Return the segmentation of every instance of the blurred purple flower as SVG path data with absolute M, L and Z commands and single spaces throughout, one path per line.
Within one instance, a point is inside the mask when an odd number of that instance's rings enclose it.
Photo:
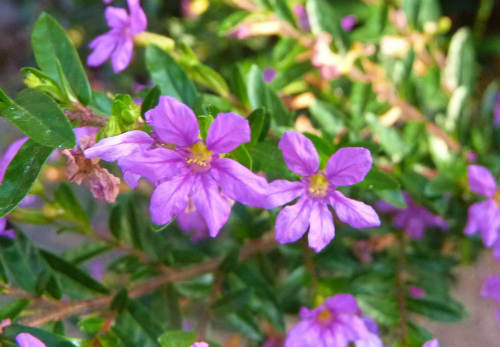
M 421 288 L 416 286 L 412 286 L 410 287 L 409 288 L 409 293 L 411 297 L 418 299 L 424 298 L 426 294 L 424 290 L 424 289 Z
M 106 4 L 109 4 L 113 2 L 113 0 L 104 0 L 102 1 Z
M 90 66 L 98 66 L 102 64 L 110 58 L 114 72 L 118 73 L 125 69 L 129 64 L 132 58 L 134 44 L 133 39 L 134 36 L 146 30 L 147 24 L 147 19 L 145 13 L 140 5 L 140 0 L 127 0 L 130 14 L 129 15 L 125 9 L 108 6 L 105 11 L 106 22 L 111 29 L 108 33 L 99 36 L 89 43 L 89 48 L 94 51 L 88 56 L 87 63 Z
M 472 235 L 480 231 L 484 245 L 489 248 L 494 246 L 496 250 L 494 253 L 495 257 L 500 260 L 500 245 L 500 238 L 498 238 L 498 230 L 500 227 L 500 209 L 498 205 L 500 202 L 500 196 L 495 179 L 487 168 L 477 165 L 470 165 L 468 168 L 468 176 L 469 188 L 477 194 L 485 196 L 486 200 L 472 204 L 468 210 L 468 216 L 465 231 L 465 235 Z
M 428 210 L 422 206 L 415 203 L 409 194 L 403 191 L 403 196 L 406 203 L 406 209 L 398 208 L 387 202 L 383 201 L 379 201 L 375 204 L 378 211 L 385 213 L 395 213 L 394 222 L 394 227 L 405 230 L 412 239 L 418 240 L 422 238 L 427 227 L 435 227 L 444 230 L 448 230 L 448 223 L 441 217 L 433 214 Z
M 190 346 L 192 347 L 209 347 L 209 344 L 205 342 L 195 342 L 195 343 Z
M 32 335 L 28 333 L 21 333 L 16 336 L 16 341 L 19 347 L 46 347 L 46 345 L 40 340 Z
M 266 68 L 263 72 L 263 77 L 265 82 L 268 83 L 272 82 L 276 75 L 276 73 L 275 69 L 271 68 Z
M 342 186 L 348 186 L 361 182 L 372 167 L 372 159 L 369 150 L 359 147 L 340 148 L 329 160 L 325 170 L 319 170 L 319 161 L 318 154 L 312 142 L 299 132 L 288 131 L 283 134 L 278 146 L 283 152 L 284 160 L 289 169 L 299 175 L 303 176 L 300 181 L 275 180 L 270 185 L 269 203 L 271 207 L 281 206 L 299 198 L 298 202 L 294 205 L 283 208 L 278 215 L 276 221 L 276 238 L 279 243 L 294 242 L 301 238 L 310 226 L 308 237 L 309 246 L 317 252 L 321 251 L 334 237 L 335 231 L 332 215 L 328 209 L 328 205 L 332 206 L 340 220 L 354 228 L 366 228 L 380 225 L 379 217 L 373 208 L 361 202 L 347 198 L 335 188 Z
M 496 300 L 499 305 L 500 303 L 500 276 L 496 275 L 497 276 L 488 276 L 481 290 L 481 296 L 485 298 L 488 298 Z M 500 307 L 497 311 L 496 315 L 496 319 L 500 322 Z
M 297 5 L 294 5 L 293 10 L 298 20 L 299 24 L 299 25 L 302 29 L 307 31 L 310 30 L 310 24 L 308 15 L 306 10 L 305 7 L 299 4 L 295 4 Z
M 228 36 L 233 38 L 240 39 L 244 39 L 250 36 L 251 35 L 251 31 L 250 27 L 246 24 L 242 23 L 228 33 Z
M 357 22 L 357 20 L 355 16 L 353 15 L 349 15 L 344 17 L 341 19 L 341 27 L 346 31 L 351 31 L 355 26 Z
M 177 223 L 183 232 L 191 233 L 192 241 L 200 241 L 209 237 L 210 237 L 207 225 L 203 217 L 196 209 L 191 203 L 188 206 L 186 210 L 178 214 L 177 219 Z
M 325 300 L 324 304 L 312 310 L 302 307 L 300 313 L 301 321 L 290 330 L 285 341 L 285 347 L 346 347 L 351 343 L 355 343 L 356 347 L 381 347 L 382 343 L 377 334 L 377 328 L 375 322 L 360 315 L 358 306 L 354 297 L 349 294 L 338 294 Z
M 191 201 L 206 223 L 211 237 L 215 237 L 229 218 L 231 207 L 229 198 L 254 207 L 266 207 L 267 181 L 232 159 L 222 157 L 221 154 L 229 153 L 241 144 L 250 140 L 250 127 L 246 119 L 234 113 L 222 113 L 211 123 L 205 142 L 199 139 L 200 133 L 197 118 L 191 109 L 173 97 L 162 96 L 156 107 L 145 114 L 147 123 L 153 127 L 155 136 L 163 143 L 155 148 L 136 152 L 132 156 L 122 157 L 124 151 L 136 150 L 145 143 L 154 144 L 155 140 L 145 133 L 136 130 L 135 135 L 142 142 L 138 144 L 132 140 L 127 144 L 123 139 L 130 139 L 130 132 L 102 140 L 84 154 L 88 157 L 100 157 L 105 160 L 118 160 L 118 165 L 127 173 L 137 178 L 142 176 L 157 186 L 152 196 L 150 209 L 153 222 L 160 225 L 170 222 L 174 216 L 186 211 Z M 175 149 L 166 148 L 165 144 L 171 148 L 175 144 Z M 145 137 L 151 140 L 144 141 Z
M 473 151 L 467 151 L 466 154 L 466 158 L 467 162 L 472 163 L 476 162 L 478 158 L 477 154 Z
M 500 126 L 500 93 L 499 91 L 496 95 L 494 107 L 494 126 L 496 127 Z
M 1 218 L 0 219 L 0 237 L 6 237 L 11 239 L 15 239 L 15 233 L 13 229 L 6 229 L 7 225 L 7 218 L 5 217 Z
M 431 340 L 430 340 L 424 343 L 425 344 L 421 347 L 440 347 L 440 344 L 438 340 L 437 339 L 433 339 Z

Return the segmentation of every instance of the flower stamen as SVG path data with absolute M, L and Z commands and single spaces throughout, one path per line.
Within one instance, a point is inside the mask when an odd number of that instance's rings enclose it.
M 197 142 L 190 148 L 190 152 L 189 156 L 186 161 L 187 163 L 195 166 L 199 169 L 209 169 L 212 157 L 212 151 L 208 150 L 203 142 Z
M 329 183 L 323 173 L 319 172 L 313 176 L 309 178 L 309 188 L 308 190 L 310 194 L 314 197 L 324 197 L 327 193 L 329 187 Z

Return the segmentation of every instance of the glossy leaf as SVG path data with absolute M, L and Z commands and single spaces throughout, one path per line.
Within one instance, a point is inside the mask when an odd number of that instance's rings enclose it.
M 162 334 L 159 339 L 158 339 L 162 347 L 190 347 L 195 341 L 196 343 L 197 334 L 196 332 L 188 331 L 167 331 Z
M 33 29 L 32 38 L 33 49 L 37 63 L 44 72 L 48 74 L 51 78 L 58 82 L 59 86 L 62 87 L 65 78 L 71 87 L 72 91 L 81 103 L 85 105 L 90 103 L 92 94 L 89 83 L 82 64 L 76 50 L 66 34 L 65 31 L 53 17 L 46 13 L 42 13 L 37 20 Z M 64 74 L 61 77 L 57 67 L 56 61 L 59 62 Z

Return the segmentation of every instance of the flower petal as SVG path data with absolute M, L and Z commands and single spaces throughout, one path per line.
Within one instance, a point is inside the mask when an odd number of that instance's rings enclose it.
M 491 275 L 486 278 L 486 279 L 481 290 L 481 296 L 486 298 L 490 298 L 498 300 L 500 300 L 500 276 L 496 275 Z
M 311 214 L 311 206 L 310 199 L 303 197 L 294 205 L 283 208 L 277 216 L 275 228 L 276 232 L 276 240 L 280 243 L 284 243 L 295 242 L 303 236 L 308 227 Z
M 375 206 L 377 210 L 383 213 L 393 213 L 398 211 L 401 209 L 383 200 L 378 200 L 377 202 L 376 200 Z
M 347 186 L 355 184 L 363 180 L 366 175 L 370 170 L 372 166 L 372 158 L 369 150 L 361 147 L 340 148 L 336 153 L 331 156 L 326 167 L 326 178 L 336 186 Z
M 312 142 L 306 137 L 300 133 L 293 131 L 286 131 L 283 135 L 279 143 L 279 147 L 283 153 L 284 161 L 290 170 L 299 175 L 310 176 L 316 173 L 319 167 L 319 163 L 318 154 Z
M 147 133 L 138 130 L 134 130 L 119 135 L 102 139 L 96 144 L 90 148 L 86 149 L 84 152 L 85 157 L 90 158 L 100 158 L 106 161 L 115 161 L 123 157 L 127 157 L 139 150 L 144 150 L 152 147 L 155 142 Z
M 115 49 L 111 55 L 111 62 L 114 72 L 118 73 L 126 69 L 130 62 L 132 58 L 134 45 L 132 38 L 128 37 L 124 37 L 119 41 L 118 41 Z
M 199 212 L 203 217 L 208 227 L 209 231 L 211 237 L 216 237 L 221 228 L 225 225 L 230 215 L 231 207 L 228 199 L 224 197 L 220 194 L 218 186 L 214 179 L 208 175 L 201 175 L 195 187 L 193 197 L 192 195 L 193 202 Z
M 111 33 L 107 33 L 97 37 L 89 43 L 89 48 L 93 50 L 91 54 L 87 58 L 87 65 L 94 67 L 98 66 L 102 64 L 109 59 L 119 40 L 119 37 L 115 34 Z
M 141 175 L 136 174 L 123 169 L 122 167 L 123 176 L 123 180 L 133 189 L 137 188 Z
M 299 181 L 275 180 L 269 184 L 269 192 L 267 197 L 268 201 L 268 208 L 274 208 L 286 204 L 295 199 L 304 192 L 305 187 L 303 182 Z
M 206 139 L 207 149 L 220 153 L 226 153 L 230 152 L 236 148 L 241 144 L 250 141 L 250 128 L 248 120 L 241 116 L 235 113 L 220 113 L 214 121 L 210 125 Z
M 40 340 L 34 336 L 28 333 L 20 333 L 15 338 L 17 343 L 19 347 L 46 347 L 46 345 Z
M 232 199 L 244 204 L 254 207 L 268 208 L 268 203 L 267 194 L 269 191 L 269 186 L 265 178 L 254 173 L 247 168 L 232 159 L 224 158 L 218 158 L 212 162 L 211 174 L 220 186 L 225 195 Z
M 336 314 L 343 313 L 347 313 L 356 314 L 359 309 L 356 301 L 354 297 L 350 294 L 337 294 L 325 300 L 325 304 L 332 313 Z
M 77 142 L 77 146 L 80 146 L 80 143 L 83 138 L 88 137 L 95 138 L 99 130 L 99 128 L 90 126 L 85 126 L 87 127 L 78 127 L 73 129 Z
M 165 180 L 169 179 L 179 174 L 185 166 L 183 158 L 178 152 L 164 148 L 155 148 L 155 149 L 144 151 L 138 151 L 132 156 L 124 157 L 118 160 L 118 165 L 125 173 L 138 175 L 144 177 L 153 184 L 157 185 L 161 183 Z
M 172 97 L 166 96 L 161 96 L 159 102 L 159 104 L 154 108 L 146 112 L 145 116 L 147 123 L 153 127 L 156 133 L 162 141 L 180 146 L 191 146 L 197 141 L 199 132 L 198 122 L 196 117 L 192 110 L 186 105 Z
M 499 220 L 498 215 L 500 212 L 497 208 L 495 202 L 491 200 L 486 200 L 474 204 L 469 207 L 467 223 L 465 229 L 465 234 L 470 235 L 474 234 L 478 231 L 480 231 L 483 242 L 486 247 L 490 247 L 494 244 L 498 237 Z
M 90 189 L 94 197 L 101 200 L 107 201 L 109 203 L 113 203 L 116 199 L 119 193 L 120 179 L 112 174 L 107 170 L 100 167 L 94 170 L 93 175 L 90 176 L 89 181 Z
M 154 191 L 152 195 L 150 207 L 150 212 L 153 222 L 158 225 L 163 225 L 169 223 L 174 216 L 184 211 L 188 205 L 189 199 L 195 180 L 192 175 L 186 174 L 188 175 L 179 175 L 159 185 Z
M 437 339 L 434 339 L 430 340 L 424 343 L 425 344 L 421 347 L 440 347 L 439 341 Z
M 127 26 L 129 22 L 129 16 L 126 10 L 122 8 L 112 7 L 113 6 L 108 6 L 105 10 L 105 18 L 107 23 L 109 27 L 116 29 L 121 29 Z
M 471 165 L 467 167 L 469 187 L 475 193 L 489 197 L 491 197 L 495 194 L 497 187 L 495 180 L 491 173 L 487 168 L 477 165 Z
M 1 159 L 0 160 L 0 184 L 2 183 L 5 173 L 6 172 L 9 165 L 16 155 L 17 153 L 28 139 L 28 137 L 24 137 L 12 143 L 7 149 L 5 153 Z
M 312 207 L 309 221 L 310 223 L 310 227 L 308 236 L 308 240 L 309 246 L 317 252 L 319 252 L 334 238 L 335 234 L 335 229 L 332 216 L 325 202 L 315 202 Z
M 128 5 L 130 13 L 130 33 L 133 35 L 137 34 L 146 30 L 147 26 L 147 19 L 146 15 L 144 11 L 140 5 L 140 0 L 128 0 Z
M 193 232 L 192 237 L 192 241 L 197 241 L 208 238 L 209 236 L 207 225 L 203 217 L 198 210 L 194 209 L 195 210 L 189 212 L 185 211 L 178 214 L 176 221 L 182 231 L 187 232 Z
M 330 198 L 330 201 L 339 219 L 354 228 L 366 228 L 380 226 L 380 221 L 378 215 L 372 207 L 362 202 L 348 198 L 338 191 L 335 191 Z

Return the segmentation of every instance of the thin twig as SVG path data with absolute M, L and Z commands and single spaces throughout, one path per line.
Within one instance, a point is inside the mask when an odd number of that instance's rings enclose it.
M 406 241 L 406 235 L 403 230 L 399 230 L 397 235 L 398 245 L 398 251 L 397 266 L 395 282 L 397 299 L 400 318 L 399 322 L 401 338 L 401 347 L 407 347 L 407 330 L 408 314 L 406 304 L 406 293 L 404 281 L 404 273 L 406 265 Z
M 111 303 L 115 295 L 114 293 L 104 296 L 64 303 L 61 302 L 58 307 L 52 308 L 49 312 L 45 312 L 27 317 L 22 320 L 22 324 L 37 327 L 41 326 L 51 321 L 56 321 L 61 320 L 73 315 L 88 312 L 95 311 L 107 306 Z M 221 263 L 221 259 L 214 259 L 203 263 L 179 269 L 168 270 L 160 276 L 134 286 L 129 292 L 129 297 L 134 298 L 140 297 L 149 293 L 161 286 L 167 283 L 184 281 L 201 275 L 215 271 Z M 262 239 L 250 242 L 241 252 L 241 260 L 244 260 L 259 252 L 268 252 L 275 248 L 277 245 L 272 234 Z
M 73 105 L 73 109 L 67 110 L 65 112 L 68 117 L 71 121 L 79 121 L 81 125 L 102 127 L 106 125 L 108 119 L 102 116 L 98 115 L 94 113 L 88 108 L 80 104 L 77 103 Z

